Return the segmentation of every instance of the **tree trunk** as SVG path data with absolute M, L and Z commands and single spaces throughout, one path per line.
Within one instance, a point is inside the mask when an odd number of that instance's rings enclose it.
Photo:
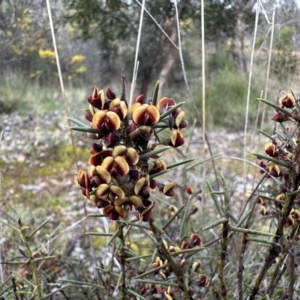
M 247 68 L 246 59 L 244 52 L 244 45 L 245 25 L 244 15 L 243 11 L 242 11 L 238 13 L 235 25 L 234 26 L 233 36 L 232 41 L 232 54 L 235 65 L 237 69 L 245 73 L 247 72 Z

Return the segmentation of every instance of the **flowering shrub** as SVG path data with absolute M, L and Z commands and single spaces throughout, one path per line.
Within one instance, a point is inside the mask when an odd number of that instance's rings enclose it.
M 164 194 L 168 196 L 174 196 L 175 180 L 164 183 L 158 182 L 154 178 L 167 171 L 167 164 L 157 155 L 171 147 L 178 147 L 184 144 L 182 129 L 187 126 L 187 122 L 184 118 L 184 112 L 180 107 L 183 103 L 176 104 L 175 99 L 164 97 L 156 103 L 156 99 L 145 104 L 143 95 L 139 95 L 129 108 L 126 99 L 117 97 L 115 93 L 109 88 L 106 92 L 95 87 L 91 95 L 87 97 L 89 108 L 86 112 L 85 118 L 90 122 L 90 128 L 85 128 L 90 138 L 98 141 L 93 144 L 88 162 L 90 166 L 87 171 L 81 169 L 78 173 L 78 183 L 84 196 L 90 199 L 91 203 L 98 208 L 103 208 L 103 213 L 116 221 L 119 217 L 123 218 L 134 209 L 142 222 L 150 219 L 155 202 L 150 200 L 151 190 L 157 188 Z M 171 131 L 170 138 L 161 140 L 157 132 L 167 128 Z

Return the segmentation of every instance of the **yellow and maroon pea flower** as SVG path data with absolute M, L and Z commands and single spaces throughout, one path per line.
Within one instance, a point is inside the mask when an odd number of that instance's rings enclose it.
M 108 110 L 111 111 L 115 112 L 120 118 L 122 120 L 124 120 L 126 118 L 128 110 L 125 101 L 123 101 L 118 98 L 116 98 L 110 102 Z
M 119 217 L 124 218 L 126 217 L 126 211 L 123 207 L 119 206 L 111 205 L 107 205 L 103 210 L 103 214 L 107 216 L 112 220 L 118 220 Z
M 183 129 L 181 128 L 186 128 L 188 124 L 189 123 L 185 120 L 184 119 L 185 112 L 183 111 L 182 111 L 176 116 L 175 120 L 175 124 L 173 126 L 174 129 L 179 129 L 177 128 Z
M 288 93 L 284 95 L 279 99 L 279 103 L 281 107 L 292 108 L 295 106 L 296 101 L 294 95 L 292 93 Z
M 111 176 L 109 172 L 104 168 L 102 166 L 98 165 L 99 166 L 90 166 L 88 173 L 91 183 L 93 186 L 97 186 L 103 183 L 107 183 L 106 184 L 111 182 Z
M 94 193 L 90 195 L 89 198 L 91 202 L 95 207 L 99 208 L 103 208 L 109 205 L 111 205 L 111 201 L 108 200 L 110 199 L 102 199 L 98 198 Z
M 185 141 L 182 133 L 180 129 L 177 129 L 172 132 L 171 138 L 168 144 L 171 146 L 175 147 L 179 147 L 184 144 L 184 140 Z
M 111 199 L 113 201 L 117 198 L 121 199 L 125 198 L 125 194 L 121 187 L 114 185 L 102 184 L 98 186 L 95 194 L 98 198 L 103 200 L 107 199 Z
M 149 172 L 150 175 L 163 171 L 167 169 L 167 167 L 166 163 L 162 160 L 160 159 L 155 160 L 153 163 L 150 163 L 148 168 Z
M 89 188 L 81 188 L 82 193 L 86 198 L 90 199 L 90 197 L 91 189 Z
M 153 135 L 154 134 L 154 130 L 149 126 L 140 126 L 134 131 L 129 134 L 131 140 L 135 141 L 139 139 L 140 138 L 145 141 L 149 141 Z
M 139 156 L 136 150 L 132 147 L 127 147 L 124 145 L 118 145 L 113 149 L 112 156 L 115 157 L 120 156 L 124 157 L 126 161 L 130 166 L 134 166 L 138 163 L 139 159 Z
M 274 143 L 270 142 L 268 142 L 265 146 L 265 150 L 266 154 L 267 154 L 272 157 L 275 157 L 276 155 L 276 147 Z
M 161 115 L 162 114 L 164 113 L 176 105 L 176 103 L 174 99 L 165 97 L 161 99 L 160 99 L 157 104 L 158 105 L 156 105 Z
M 145 95 L 141 94 L 140 95 L 136 97 L 135 101 L 128 110 L 128 111 L 132 116 L 133 111 L 137 108 L 141 106 L 142 106 L 144 98 L 144 96 Z
M 110 133 L 109 133 L 105 139 L 103 140 L 103 144 L 107 147 L 111 147 L 115 145 L 120 142 L 121 134 L 119 131 L 114 131 Z
M 262 206 L 259 212 L 260 214 L 264 216 L 269 214 L 269 213 L 266 208 L 265 206 Z
M 259 161 L 258 159 L 257 164 L 260 168 L 260 173 L 264 174 L 265 172 L 263 171 L 267 169 L 267 165 L 264 161 L 260 160 Z
M 92 105 L 90 103 L 89 108 L 90 109 L 86 110 L 86 112 L 85 116 L 86 120 L 88 120 L 90 122 L 92 122 L 92 119 L 95 113 L 95 111 Z
M 137 196 L 131 195 L 133 196 L 127 197 L 122 198 L 124 199 L 118 198 L 114 201 L 114 204 L 117 206 L 127 205 L 125 204 L 133 205 L 136 209 L 142 205 L 142 203 L 143 203 L 141 198 Z
M 183 241 L 180 246 L 181 249 L 183 250 L 188 248 L 189 247 L 189 243 L 187 241 Z
M 290 214 L 292 218 L 296 220 L 300 219 L 300 210 L 298 210 L 292 209 L 291 213 Z
M 209 282 L 207 276 L 203 274 L 199 274 L 198 276 L 197 285 L 200 287 L 206 288 L 209 284 Z
M 155 261 L 156 262 L 152 263 L 152 267 L 153 269 L 163 266 L 164 264 L 160 257 L 158 255 L 155 259 Z
M 107 112 L 101 110 L 97 112 L 96 112 L 94 116 L 93 115 L 92 124 L 93 128 L 104 131 L 105 132 L 112 132 L 119 129 L 121 124 L 121 122 L 120 118 L 115 112 L 111 111 L 107 111 Z
M 279 177 L 281 174 L 279 166 L 273 162 L 268 162 L 267 167 L 267 169 L 270 175 L 274 177 Z
M 278 122 L 280 123 L 285 122 L 289 120 L 289 117 L 287 115 L 280 111 L 275 111 L 275 115 L 272 118 L 273 121 Z
M 202 240 L 200 236 L 194 233 L 193 232 L 190 236 L 190 244 L 192 248 L 195 247 L 201 247 L 202 245 Z
M 262 205 L 265 206 L 266 206 L 267 203 L 265 201 L 262 197 L 257 197 L 257 202 L 256 200 L 257 203 Z
M 144 198 L 149 198 L 150 194 L 150 178 L 148 174 L 147 176 L 143 177 L 140 178 L 136 183 L 134 187 L 134 191 L 135 195 L 139 195 Z
M 146 104 L 142 104 L 142 105 L 133 110 L 132 114 L 132 118 L 135 124 L 140 125 L 146 125 L 150 126 L 155 124 L 158 122 L 160 118 L 160 114 L 157 108 L 153 105 Z
M 94 145 L 91 151 L 92 156 L 89 158 L 88 163 L 90 165 L 95 165 L 93 166 L 101 165 L 102 163 L 106 157 L 111 157 L 112 155 L 112 150 L 104 150 L 100 152 L 96 152 Z M 96 145 L 98 144 L 93 144 Z
M 290 227 L 294 225 L 295 221 L 295 219 L 290 215 L 289 215 L 284 226 L 285 227 Z
M 95 155 L 93 154 L 99 153 L 103 151 L 103 146 L 102 144 L 94 143 L 93 143 L 91 151 L 90 149 L 90 154 Z
M 171 197 L 175 195 L 174 189 L 176 185 L 176 182 L 175 181 L 171 181 L 164 185 L 164 184 L 159 183 L 157 184 L 159 191 L 166 195 L 167 196 Z
M 79 170 L 77 175 L 77 179 L 79 186 L 83 187 L 84 188 L 89 188 L 91 187 L 91 183 L 87 172 L 83 170 Z
M 152 209 L 154 208 L 155 204 L 155 202 L 153 202 L 148 199 L 143 199 L 143 204 L 137 208 L 137 210 L 139 213 L 139 217 L 140 221 L 144 221 L 145 222 L 149 221 L 152 216 Z
M 129 175 L 131 180 L 137 181 L 141 178 L 141 174 L 140 170 L 135 167 L 130 167 L 130 169 L 128 175 Z
M 87 97 L 88 102 L 93 106 L 101 110 L 103 109 L 105 101 L 105 98 L 103 90 L 102 89 L 99 93 L 97 87 L 94 87 L 93 93 Z
M 192 270 L 195 272 L 201 271 L 200 270 L 202 264 L 200 260 L 196 260 L 198 261 L 193 262 L 192 266 Z
M 125 159 L 121 156 L 111 157 L 113 156 L 107 156 L 103 161 L 101 165 L 104 168 L 114 177 L 119 176 L 117 175 L 123 176 L 127 175 L 129 172 L 129 166 Z

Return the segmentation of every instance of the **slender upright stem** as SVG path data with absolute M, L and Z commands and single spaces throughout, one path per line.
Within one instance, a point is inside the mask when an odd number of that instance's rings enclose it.
M 270 41 L 269 49 L 268 62 L 267 67 L 266 80 L 264 94 L 264 99 L 267 99 L 268 94 L 269 78 L 271 62 L 272 55 L 273 41 L 275 25 L 275 14 L 276 10 L 274 10 L 272 16 L 272 25 Z M 264 126 L 264 122 L 265 116 L 266 105 L 263 105 L 263 109 L 261 121 L 261 126 L 260 130 L 263 131 Z
M 126 265 L 125 241 L 124 233 L 123 231 L 125 226 L 127 226 L 123 223 L 118 222 L 119 232 L 119 238 L 121 243 L 120 254 L 121 275 L 121 277 L 120 286 L 121 298 L 119 299 L 126 300 L 126 287 L 125 282 L 126 276 L 125 263 Z
M 133 72 L 131 88 L 130 93 L 129 103 L 129 107 L 132 105 L 134 88 L 135 86 L 137 72 L 138 66 L 138 58 L 140 42 L 141 35 L 142 29 L 143 19 L 145 4 L 145 0 L 143 0 L 142 3 L 141 11 L 140 16 L 139 28 L 138 33 L 136 46 L 136 50 L 134 64 L 134 68 Z
M 243 155 L 244 159 L 246 159 L 247 149 L 247 136 L 248 126 L 249 108 L 250 96 L 252 79 L 253 67 L 254 56 L 255 48 L 255 44 L 257 32 L 259 15 L 260 7 L 260 0 L 257 0 L 256 13 L 255 24 L 253 41 L 252 46 L 250 64 L 249 72 L 248 85 L 247 91 L 246 108 L 245 118 L 244 137 L 244 144 Z M 246 164 L 244 161 L 243 170 L 243 178 L 247 179 L 246 178 Z M 246 182 L 244 188 L 245 190 L 246 188 Z
M 42 300 L 42 293 L 40 277 L 38 271 L 38 270 L 34 256 L 29 244 L 28 238 L 25 233 L 26 229 L 20 219 L 19 218 L 18 223 L 20 227 L 20 231 L 22 240 L 26 248 L 27 254 L 29 258 L 30 265 L 31 265 L 33 280 L 34 281 L 38 300 Z
M 58 72 L 60 83 L 63 99 L 64 106 L 65 112 L 67 117 L 69 117 L 69 112 L 68 110 L 66 97 L 63 80 L 60 64 L 60 62 L 57 48 L 55 35 L 53 23 L 52 18 L 50 3 L 50 0 L 46 0 L 50 26 L 52 37 L 53 44 L 55 55 Z M 70 136 L 72 145 L 73 153 L 76 164 L 76 167 L 78 171 L 78 161 L 75 144 L 73 134 L 71 129 L 70 131 Z M 70 128 L 71 128 L 71 123 L 69 119 L 67 119 L 69 129 Z
M 154 220 L 150 218 L 149 223 L 149 224 L 153 233 L 157 240 L 160 249 L 168 262 L 168 263 L 170 267 L 174 273 L 177 279 L 178 284 L 183 292 L 184 296 L 184 299 L 188 300 L 192 299 L 191 298 L 189 294 L 188 289 L 184 281 L 184 277 L 181 272 L 176 265 L 173 259 L 168 251 L 165 246 L 161 237 L 161 233 L 158 231 L 156 226 L 154 226 Z
M 227 249 L 229 241 L 229 232 L 230 228 L 228 220 L 229 206 L 230 197 L 228 193 L 226 185 L 225 180 L 222 174 L 221 175 L 224 187 L 224 212 L 225 216 L 223 217 L 227 218 L 227 221 L 222 224 L 222 239 L 221 244 L 220 259 L 218 265 L 218 274 L 220 283 L 221 293 L 222 296 L 224 300 L 227 300 L 227 292 L 225 280 L 224 275 L 225 262 L 227 254 Z

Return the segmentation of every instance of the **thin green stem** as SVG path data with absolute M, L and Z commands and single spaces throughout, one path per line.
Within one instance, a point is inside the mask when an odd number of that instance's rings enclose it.
M 18 223 L 20 227 L 21 238 L 26 248 L 27 253 L 29 258 L 30 266 L 31 264 L 33 280 L 35 284 L 35 288 L 37 295 L 36 295 L 38 300 L 42 300 L 42 291 L 40 277 L 38 271 L 37 265 L 32 251 L 29 244 L 29 239 L 27 235 L 26 236 L 26 231 L 27 227 L 25 227 L 20 219 L 19 218 Z
M 184 295 L 184 299 L 191 299 L 190 295 L 189 294 L 188 288 L 185 284 L 183 278 L 182 273 L 178 267 L 175 263 L 172 257 L 166 248 L 161 236 L 161 231 L 157 230 L 157 226 L 154 226 L 154 220 L 150 218 L 149 223 L 149 224 L 156 238 L 161 251 L 167 260 L 170 267 L 174 273 L 177 279 L 178 284 Z
M 124 223 L 118 222 L 118 229 L 119 233 L 118 237 L 119 237 L 121 243 L 120 256 L 121 273 L 120 276 L 120 282 L 119 287 L 120 285 L 121 298 L 119 299 L 126 300 L 126 288 L 125 283 L 126 275 L 125 271 L 126 259 L 125 246 L 124 227 L 126 226 Z

